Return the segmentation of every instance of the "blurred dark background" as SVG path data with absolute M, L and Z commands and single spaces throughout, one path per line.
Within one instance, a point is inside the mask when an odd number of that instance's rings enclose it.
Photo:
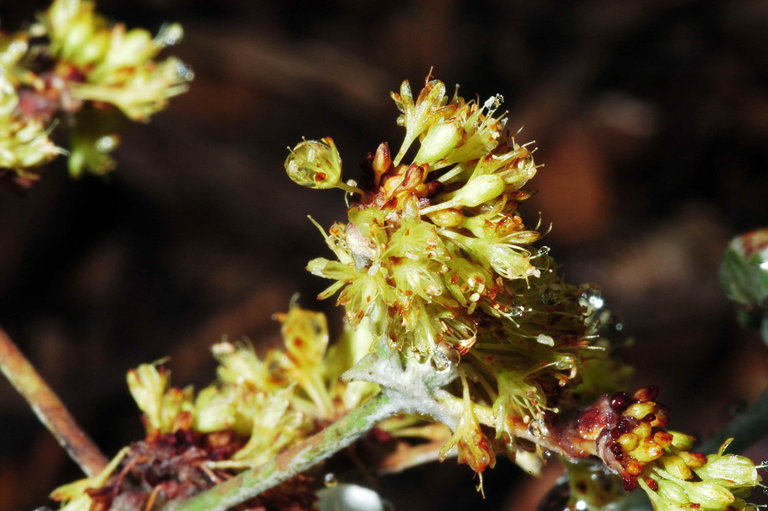
M 181 20 L 188 35 L 173 51 L 193 67 L 197 76 L 190 90 L 145 126 L 133 126 L 117 153 L 118 169 L 106 178 L 67 179 L 62 160 L 45 170 L 42 182 L 23 196 L 0 196 L 0 323 L 24 350 L 108 455 L 143 433 L 123 374 L 132 366 L 169 355 L 176 385 L 205 384 L 214 377 L 208 346 L 225 335 L 265 344 L 278 342 L 278 326 L 269 316 L 285 309 L 293 292 L 300 291 L 303 306 L 332 312 L 336 329 L 341 324 L 332 302 L 317 304 L 313 297 L 327 284 L 303 271 L 306 260 L 328 252 L 306 214 L 326 225 L 344 214 L 341 192 L 304 190 L 290 182 L 281 170 L 287 147 L 301 139 L 333 135 L 343 155 L 348 178 L 354 177 L 358 162 L 381 141 L 400 141 L 395 108 L 387 94 L 408 77 L 416 89 L 430 68 L 448 84 L 461 83 L 463 95 L 503 93 L 513 126 L 525 126 L 520 139 L 537 141 L 537 162 L 545 164 L 531 186 L 540 191 L 523 209 L 528 222 L 553 222 L 547 240 L 570 280 L 598 282 L 636 342 L 622 354 L 638 368 L 634 385 L 659 384 L 663 401 L 673 406 L 673 426 L 706 436 L 715 431 L 768 384 L 768 352 L 756 334 L 740 330 L 718 285 L 716 269 L 727 240 L 734 234 L 768 224 L 768 175 L 763 171 L 768 151 L 768 3 L 761 0 L 555 1 L 390 1 L 102 0 L 99 8 L 111 17 L 155 30 L 166 20 Z M 379 488 L 401 511 L 431 509 L 533 509 L 561 470 L 555 463 L 537 481 L 503 459 L 485 478 L 486 502 L 476 493 L 469 469 L 448 462 L 381 479 Z M 0 380 L 0 510 L 25 510 L 46 503 L 47 491 L 81 475 L 6 382 Z M 0 5 L 2 29 L 13 30 L 48 2 L 34 1 Z M 768 457 L 767 441 L 748 452 L 759 460 Z

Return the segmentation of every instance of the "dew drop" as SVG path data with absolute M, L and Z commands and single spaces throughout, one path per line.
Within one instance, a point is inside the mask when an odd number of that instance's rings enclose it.
M 325 486 L 328 487 L 334 487 L 338 484 L 338 480 L 335 475 L 334 473 L 330 472 L 324 475 L 323 481 Z
M 190 81 L 194 79 L 194 73 L 191 68 L 185 64 L 179 63 L 176 68 L 177 76 L 184 81 Z
M 178 44 L 182 40 L 184 33 L 182 26 L 177 23 L 173 23 L 162 26 L 157 35 L 157 40 L 164 46 L 172 46 Z
M 461 357 L 458 351 L 448 343 L 442 342 L 437 345 L 436 350 L 432 353 L 431 364 L 434 369 L 440 372 L 446 371 L 459 363 Z
M 118 143 L 118 137 L 111 135 L 106 135 L 108 136 L 103 136 L 97 139 L 95 143 L 95 147 L 99 152 L 103 153 L 107 153 L 113 151 L 116 147 Z

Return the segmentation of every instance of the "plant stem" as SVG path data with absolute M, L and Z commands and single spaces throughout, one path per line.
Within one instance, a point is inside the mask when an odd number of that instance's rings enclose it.
M 349 445 L 373 428 L 380 421 L 393 415 L 398 411 L 392 399 L 383 391 L 326 428 L 295 446 L 281 453 L 274 459 L 258 467 L 247 470 L 229 480 L 178 504 L 167 506 L 166 511 L 223 511 L 257 496 L 263 492 L 304 471 Z
M 16 389 L 27 401 L 39 419 L 49 430 L 68 454 L 90 478 L 96 475 L 107 465 L 108 461 L 98 448 L 80 428 L 64 405 L 6 333 L 0 328 L 0 369 Z

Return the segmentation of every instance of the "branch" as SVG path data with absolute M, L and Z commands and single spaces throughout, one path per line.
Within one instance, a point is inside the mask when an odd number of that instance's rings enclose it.
M 88 476 L 92 477 L 100 473 L 108 461 L 98 448 L 80 428 L 64 405 L 6 333 L 0 328 L 0 369 L 16 389 L 27 401 L 39 419 L 49 430 L 68 454 Z
M 257 496 L 263 492 L 306 470 L 351 444 L 375 426 L 378 422 L 395 414 L 397 410 L 388 394 L 383 391 L 326 428 L 295 446 L 281 453 L 273 460 L 255 468 L 247 470 L 231 479 L 176 505 L 167 506 L 165 511 L 223 511 Z
M 738 415 L 721 431 L 704 442 L 698 450 L 705 453 L 715 453 L 724 441 L 730 438 L 734 439 L 728 450 L 732 452 L 741 452 L 763 437 L 768 433 L 768 389 L 766 389 L 748 409 Z

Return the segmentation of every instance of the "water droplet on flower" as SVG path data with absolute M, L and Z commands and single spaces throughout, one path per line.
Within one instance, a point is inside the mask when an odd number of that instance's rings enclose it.
M 334 487 L 338 484 L 338 480 L 335 475 L 335 474 L 330 472 L 325 474 L 323 481 L 326 487 Z
M 194 78 L 194 72 L 190 67 L 185 64 L 180 62 L 176 69 L 177 76 L 184 81 L 192 81 Z
M 441 372 L 449 370 L 453 366 L 457 365 L 459 362 L 461 357 L 458 351 L 448 343 L 442 342 L 437 345 L 436 350 L 432 353 L 431 361 L 432 367 L 436 370 Z
M 555 345 L 555 341 L 554 340 L 551 336 L 543 334 L 539 334 L 536 339 L 537 342 L 541 344 L 549 346 L 553 346 Z
M 176 22 L 171 24 L 168 24 L 161 27 L 157 35 L 157 40 L 164 46 L 172 46 L 177 44 L 182 40 L 184 33 L 182 26 Z
M 524 314 L 526 310 L 524 306 L 520 305 L 521 306 L 515 306 L 511 308 L 509 312 L 510 316 L 515 317 L 522 317 Z
M 97 139 L 95 143 L 95 147 L 99 152 L 106 153 L 110 152 L 116 148 L 118 141 L 118 137 L 111 135 L 106 135 L 108 136 L 103 136 Z
M 580 300 L 583 306 L 589 308 L 587 309 L 598 311 L 604 308 L 605 302 L 599 290 L 592 287 L 587 287 L 582 293 Z

